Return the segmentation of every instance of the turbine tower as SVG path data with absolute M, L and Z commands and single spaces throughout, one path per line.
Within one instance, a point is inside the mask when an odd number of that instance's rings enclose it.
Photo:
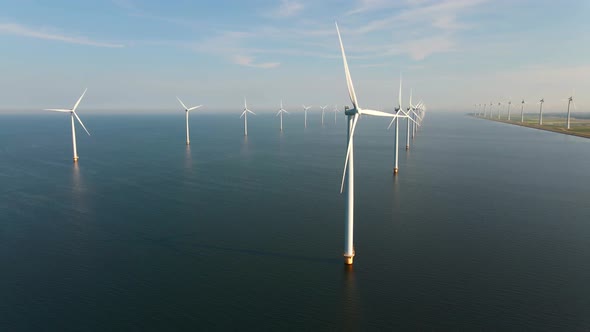
M 487 116 L 486 112 L 486 108 L 487 104 L 484 103 L 483 106 L 483 117 L 486 117 Z
M 500 119 L 501 115 L 501 102 L 498 102 L 498 109 L 497 118 Z
M 337 116 L 338 112 L 337 105 L 335 105 L 333 110 L 334 114 L 334 122 L 336 125 L 337 121 Z
M 189 108 L 177 97 L 177 99 L 185 110 L 186 124 L 186 144 L 189 145 L 190 145 L 189 125 L 189 112 L 191 111 L 199 108 L 203 106 L 201 105 L 200 105 Z
M 244 136 L 246 136 L 248 135 L 247 124 L 247 114 L 250 113 L 254 115 L 256 115 L 255 113 L 248 109 L 247 105 L 246 98 L 244 98 L 244 110 L 240 117 L 241 119 L 243 116 L 244 120 Z
M 512 120 L 511 119 L 511 115 L 510 111 L 511 105 L 511 100 L 509 100 L 508 103 L 508 121 Z
M 50 111 L 66 113 L 70 113 L 71 119 L 72 136 L 73 156 L 73 162 L 77 162 L 79 158 L 77 152 L 76 142 L 75 123 L 74 118 L 78 119 L 77 120 L 90 137 L 90 134 L 77 114 L 76 111 L 77 108 L 84 96 L 87 90 L 86 88 L 83 93 L 77 101 L 72 109 L 45 109 L 46 111 Z
M 313 106 L 308 106 L 302 105 L 304 110 L 304 127 L 307 128 L 307 113 L 308 109 L 309 109 Z
M 524 105 L 525 103 L 524 98 L 521 102 L 521 123 L 523 123 L 524 117 Z
M 336 28 L 339 39 L 347 85 L 350 98 L 352 105 L 352 109 L 345 107 L 345 114 L 348 119 L 348 139 L 347 150 L 340 192 L 342 193 L 344 188 L 345 178 L 347 181 L 346 186 L 347 198 L 345 218 L 346 218 L 345 232 L 344 255 L 346 265 L 352 265 L 355 254 L 353 242 L 354 226 L 354 162 L 353 141 L 356 125 L 361 114 L 386 117 L 395 117 L 395 115 L 379 111 L 363 109 L 359 106 L 350 73 L 339 29 L 336 22 Z
M 283 129 L 283 113 L 290 114 L 283 108 L 283 104 L 281 99 L 280 106 L 280 108 L 277 113 L 276 116 L 280 116 L 280 130 L 282 133 Z
M 326 106 L 320 106 L 320 108 L 322 109 L 321 120 L 321 124 L 323 128 L 324 125 L 324 119 L 325 109 L 327 108 L 327 104 Z
M 539 102 L 540 106 L 539 121 L 539 125 L 543 125 L 542 117 L 543 115 L 542 111 L 544 100 L 544 98 L 542 98 Z

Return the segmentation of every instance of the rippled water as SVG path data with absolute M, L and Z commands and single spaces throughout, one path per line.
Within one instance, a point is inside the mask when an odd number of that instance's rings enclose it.
M 72 165 L 69 119 L 58 115 L 0 116 L 0 331 L 30 330 L 239 330 L 373 330 L 413 329 L 442 330 L 590 330 L 590 149 L 590 140 L 487 121 L 458 114 L 431 112 L 408 152 L 400 151 L 400 175 L 392 178 L 393 134 L 382 119 L 361 118 L 355 142 L 356 200 L 355 248 L 357 254 L 353 270 L 343 268 L 344 195 L 338 194 L 345 150 L 345 118 L 330 119 L 322 129 L 316 113 L 304 131 L 302 114 L 285 117 L 285 133 L 278 133 L 278 119 L 268 114 L 249 118 L 249 138 L 245 140 L 239 115 L 191 115 L 191 147 L 184 146 L 184 115 L 83 116 L 91 137 L 78 130 L 79 165 Z

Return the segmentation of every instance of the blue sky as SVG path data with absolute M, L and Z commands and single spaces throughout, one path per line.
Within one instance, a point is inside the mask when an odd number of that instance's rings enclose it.
M 48 107 L 71 107 L 85 87 L 89 89 L 80 111 L 165 112 L 178 108 L 175 95 L 189 104 L 204 104 L 209 112 L 239 112 L 246 95 L 251 110 L 275 110 L 282 98 L 288 110 L 299 109 L 301 104 L 349 104 L 334 21 L 338 19 L 360 105 L 387 110 L 395 106 L 400 71 L 404 79 L 404 103 L 412 87 L 416 99 L 423 99 L 431 109 L 467 111 L 476 103 L 526 99 L 532 103 L 544 96 L 548 112 L 566 107 L 563 101 L 574 88 L 578 110 L 590 110 L 590 1 L 575 1 L 389 0 L 312 1 L 308 0 L 200 1 L 141 1 L 137 0 L 87 1 L 0 1 L 0 73 L 0 112 L 33 111 Z

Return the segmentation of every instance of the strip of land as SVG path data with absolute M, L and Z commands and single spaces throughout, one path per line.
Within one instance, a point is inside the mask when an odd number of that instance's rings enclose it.
M 526 127 L 530 128 L 537 129 L 575 136 L 587 138 L 590 138 L 590 120 L 584 119 L 570 119 L 570 128 L 569 130 L 565 127 L 564 118 L 543 118 L 543 125 L 538 125 L 538 118 L 526 117 L 522 123 L 518 117 L 518 121 L 503 119 L 502 118 L 477 116 L 473 114 L 469 114 L 475 117 L 483 119 Z

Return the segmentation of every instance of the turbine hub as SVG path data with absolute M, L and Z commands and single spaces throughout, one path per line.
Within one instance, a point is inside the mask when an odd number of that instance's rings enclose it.
M 355 108 L 351 109 L 347 106 L 345 106 L 345 115 L 354 115 L 358 113 L 358 110 Z

